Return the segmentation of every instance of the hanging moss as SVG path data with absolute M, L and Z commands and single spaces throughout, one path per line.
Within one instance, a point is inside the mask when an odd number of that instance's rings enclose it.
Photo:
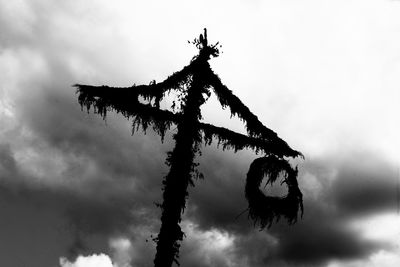
M 248 201 L 249 217 L 262 228 L 270 227 L 274 221 L 278 221 L 283 216 L 291 225 L 297 221 L 299 211 L 303 215 L 303 209 L 302 194 L 298 186 L 297 179 L 298 172 L 297 167 L 293 169 L 286 160 L 271 155 L 267 157 L 262 157 L 253 161 L 247 175 L 245 190 L 245 195 Z M 288 194 L 283 197 L 278 197 L 266 196 L 260 189 L 261 182 L 266 175 L 267 179 L 266 185 L 275 183 L 280 176 L 282 179 L 281 184 L 285 184 L 288 189 Z
M 249 136 L 269 141 L 275 143 L 277 148 L 278 146 L 280 151 L 276 150 L 275 154 L 280 157 L 284 156 L 288 156 L 292 157 L 303 156 L 300 152 L 291 149 L 287 143 L 278 137 L 276 133 L 263 125 L 258 119 L 257 116 L 252 113 L 247 106 L 244 105 L 239 98 L 234 95 L 231 90 L 226 87 L 221 81 L 219 77 L 209 68 L 204 70 L 207 74 L 207 80 L 209 84 L 213 89 L 217 97 L 223 108 L 229 107 L 231 112 L 232 116 L 236 116 L 244 122 Z
M 267 155 L 273 154 L 283 156 L 289 156 L 285 154 L 282 154 L 281 146 L 275 142 L 268 140 L 261 139 L 248 136 L 234 132 L 225 128 L 221 127 L 214 126 L 210 124 L 202 123 L 201 127 L 204 137 L 204 141 L 206 145 L 210 145 L 213 140 L 217 140 L 217 146 L 221 145 L 223 149 L 231 149 L 235 152 L 245 149 L 251 149 L 257 153 L 263 153 Z
M 114 95 L 110 94 L 114 97 L 108 97 L 108 95 L 99 94 L 96 89 L 100 91 L 104 87 L 94 87 L 82 85 L 74 85 L 78 88 L 77 92 L 79 95 L 78 101 L 82 107 L 86 107 L 88 111 L 93 107 L 94 112 L 101 115 L 104 119 L 106 117 L 107 111 L 112 110 L 122 114 L 129 119 L 129 118 L 133 119 L 132 128 L 132 133 L 140 129 L 146 131 L 149 126 L 152 126 L 153 130 L 160 134 L 163 139 L 167 130 L 169 130 L 173 123 L 177 123 L 179 114 L 175 114 L 169 111 L 160 109 L 149 104 L 140 103 L 136 98 L 130 98 L 118 97 L 118 94 Z
M 154 80 L 149 83 L 149 85 L 134 85 L 130 87 L 111 87 L 103 85 L 101 86 L 96 86 L 77 84 L 73 86 L 79 87 L 80 93 L 89 94 L 93 97 L 99 97 L 111 100 L 114 99 L 114 100 L 118 99 L 119 100 L 124 99 L 128 101 L 136 101 L 138 98 L 140 96 L 149 101 L 155 100 L 158 104 L 168 91 L 173 90 L 178 90 L 182 88 L 187 83 L 190 78 L 190 74 L 193 70 L 192 69 L 192 64 L 184 67 L 181 71 L 176 72 L 171 75 L 166 79 L 160 83 L 156 83 Z

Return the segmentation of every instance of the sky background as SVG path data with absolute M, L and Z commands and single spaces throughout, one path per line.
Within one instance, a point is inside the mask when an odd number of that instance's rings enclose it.
M 400 1 L 379 0 L 251 1 L 101 1 L 0 0 L 0 266 L 21 267 L 134 267 L 151 266 L 156 248 L 150 237 L 158 233 L 160 212 L 153 203 L 161 201 L 161 180 L 168 171 L 164 161 L 173 144 L 170 131 L 164 143 L 152 132 L 131 134 L 131 123 L 119 114 L 109 113 L 105 122 L 99 115 L 80 110 L 73 84 L 82 83 L 98 85 L 127 86 L 159 81 L 188 64 L 197 51 L 187 40 L 193 40 L 207 26 L 209 41 L 221 43 L 223 54 L 209 62 L 221 79 L 259 118 L 263 123 L 306 157 L 291 162 L 299 166 L 299 184 L 304 196 L 305 214 L 297 224 L 289 226 L 283 221 L 261 232 L 245 216 L 235 217 L 248 207 L 244 195 L 245 177 L 250 164 L 257 156 L 251 151 L 223 151 L 214 144 L 202 149 L 203 155 L 197 159 L 205 178 L 192 187 L 182 225 L 186 235 L 180 251 L 182 266 L 258 267 L 262 266 L 385 267 L 400 266 L 400 220 L 398 198 L 400 143 L 399 106 L 400 92 Z M 212 96 L 203 111 L 205 121 L 244 133 L 242 123 L 220 107 Z

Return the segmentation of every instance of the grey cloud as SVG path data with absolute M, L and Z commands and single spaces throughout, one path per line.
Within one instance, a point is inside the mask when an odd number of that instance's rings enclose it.
M 165 152 L 171 147 L 168 143 L 160 144 L 160 138 L 149 131 L 147 135 L 137 133 L 134 139 L 130 133 L 130 123 L 119 116 L 111 114 L 106 123 L 98 116 L 81 111 L 71 85 L 75 79 L 67 69 L 56 64 L 50 73 L 53 78 L 40 81 L 30 80 L 21 84 L 21 94 L 13 99 L 16 125 L 2 135 L 7 138 L 2 141 L 0 148 L 0 175 L 1 214 L 10 218 L 3 220 L 1 246 L 6 246 L 8 242 L 13 253 L 1 254 L 2 262 L 8 266 L 19 264 L 34 266 L 53 266 L 60 256 L 72 256 L 81 253 L 102 252 L 107 251 L 109 238 L 120 235 L 136 239 L 131 231 L 144 224 L 150 227 L 148 235 L 159 227 L 153 218 L 158 218 L 160 212 L 153 203 L 161 198 L 161 180 L 165 171 L 164 162 Z M 43 177 L 27 169 L 16 159 L 14 150 L 23 155 L 30 150 L 44 154 L 54 155 L 61 161 L 63 170 L 52 176 L 46 173 Z M 17 243 L 22 243 L 21 248 L 28 252 L 20 260 L 17 254 Z M 36 224 L 35 233 L 27 233 L 29 223 Z M 29 136 L 23 136 L 23 131 L 29 132 Z M 32 242 L 25 241 L 31 237 Z M 35 164 L 50 164 L 45 162 Z M 50 59 L 49 64 L 54 64 Z
M 2 234 L 2 246 L 9 240 L 13 244 L 23 243 L 24 250 L 40 253 L 44 257 L 37 257 L 29 266 L 42 266 L 46 263 L 54 265 L 60 256 L 66 256 L 73 257 L 80 253 L 107 252 L 110 238 L 125 236 L 135 240 L 136 236 L 132 234 L 132 230 L 143 225 L 152 226 L 157 226 L 154 220 L 158 213 L 150 198 L 147 203 L 145 196 L 128 191 L 124 192 L 116 190 L 103 182 L 101 186 L 111 189 L 113 193 L 103 194 L 98 194 L 89 191 L 83 194 L 62 188 L 54 189 L 44 185 L 14 184 L 10 185 L 2 181 L 0 188 L 0 211 L 6 220 L 2 220 L 0 227 Z M 13 266 L 18 258 L 13 252 L 1 257 Z M 44 249 L 48 247 L 54 248 L 45 255 Z M 29 259 L 28 254 L 20 260 L 25 261 Z M 29 228 L 34 232 L 29 234 Z M 90 186 L 89 182 L 84 186 Z M 154 232 L 157 229 L 151 228 Z M 27 238 L 32 241 L 27 242 Z M 144 238 L 140 241 L 144 243 Z
M 16 175 L 18 171 L 17 165 L 15 160 L 12 154 L 12 151 L 10 145 L 6 143 L 1 143 L 0 146 L 0 180 L 4 180 L 9 177 Z
M 350 162 L 341 168 L 332 186 L 331 196 L 336 204 L 342 216 L 352 216 L 357 217 L 370 215 L 374 213 L 381 213 L 395 211 L 397 207 L 396 184 L 397 179 L 394 166 L 383 162 L 378 157 L 373 157 L 368 159 L 359 159 L 367 161 L 359 164 L 353 164 Z
M 240 223 L 246 215 L 243 215 L 237 219 L 236 217 L 247 208 L 247 203 L 244 196 L 244 178 L 248 168 L 244 162 L 240 162 L 240 157 L 235 158 L 228 160 L 223 158 L 223 154 L 231 156 L 232 152 L 226 151 L 222 153 L 215 150 L 215 147 L 208 147 L 203 150 L 203 156 L 198 159 L 200 163 L 200 169 L 204 175 L 204 180 L 199 180 L 195 182 L 195 187 L 190 189 L 189 208 L 187 212 L 188 217 L 196 220 L 201 229 L 209 229 L 213 227 L 226 229 L 235 232 L 241 232 L 247 228 Z M 213 153 L 219 154 L 219 156 L 213 156 Z
M 191 194 L 191 202 L 193 209 L 189 209 L 187 214 L 189 218 L 199 223 L 199 227 L 205 230 L 215 228 L 230 232 L 236 236 L 237 240 L 235 246 L 238 254 L 253 260 L 251 266 L 262 266 L 266 265 L 281 266 L 322 266 L 331 260 L 350 260 L 364 258 L 382 249 L 387 250 L 393 249 L 391 244 L 364 239 L 359 231 L 349 227 L 349 223 L 352 219 L 392 210 L 396 203 L 394 199 L 393 174 L 389 165 L 372 154 L 361 154 L 353 160 L 349 157 L 340 162 L 329 159 L 322 159 L 312 162 L 305 162 L 300 166 L 303 174 L 309 172 L 316 176 L 322 186 L 317 199 L 305 194 L 305 215 L 295 225 L 289 226 L 283 221 L 266 230 L 266 234 L 276 238 L 277 244 L 265 241 L 256 243 L 256 238 L 248 240 L 248 236 L 252 236 L 257 229 L 253 228 L 252 222 L 246 218 L 246 213 L 237 220 L 236 216 L 247 206 L 243 196 L 245 174 L 242 163 L 249 160 L 228 158 L 223 160 L 217 156 L 211 156 L 205 163 L 205 181 L 199 181 Z M 264 255 L 252 256 L 255 250 L 263 251 Z M 337 173 L 334 177 L 329 177 L 332 169 Z M 253 240 L 256 245 L 248 246 Z M 299 178 L 301 188 L 303 177 Z
M 310 202 L 306 202 L 307 212 L 303 219 L 293 226 L 279 226 L 271 228 L 269 233 L 278 238 L 279 244 L 275 255 L 270 259 L 266 258 L 265 262 L 272 261 L 275 257 L 292 264 L 302 264 L 315 266 L 319 266 L 332 259 L 342 260 L 346 260 L 362 258 L 370 254 L 383 248 L 388 250 L 391 245 L 373 241 L 365 240 L 356 230 L 348 228 L 346 220 L 342 220 L 338 219 L 333 209 L 326 208 Z

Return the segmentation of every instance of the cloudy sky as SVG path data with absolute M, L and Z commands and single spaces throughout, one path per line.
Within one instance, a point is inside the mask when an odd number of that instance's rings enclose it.
M 198 161 L 205 178 L 190 189 L 190 196 L 182 224 L 186 235 L 180 253 L 182 266 L 258 267 L 262 266 L 387 267 L 400 266 L 400 221 L 398 191 L 399 186 L 400 128 L 398 121 L 400 92 L 400 0 L 360 0 L 182 1 L 101 1 L 0 0 L 0 265 L 14 267 L 133 267 L 152 266 L 156 245 L 148 240 L 158 232 L 160 212 L 153 203 L 161 201 L 161 180 L 168 170 L 163 161 L 173 146 L 171 131 L 163 144 L 154 132 L 131 134 L 131 123 L 119 114 L 109 113 L 105 122 L 96 114 L 81 111 L 72 85 L 76 83 L 122 86 L 160 81 L 189 63 L 197 50 L 187 43 L 208 27 L 209 41 L 222 43 L 223 54 L 209 62 L 221 79 L 259 118 L 264 124 L 305 155 L 305 159 L 291 162 L 299 165 L 299 184 L 304 196 L 305 214 L 294 227 L 282 222 L 260 232 L 245 215 L 236 218 L 247 206 L 244 196 L 244 184 L 249 165 L 257 156 L 251 151 L 222 151 L 215 145 L 204 147 Z M 241 132 L 245 131 L 240 121 L 233 118 L 212 97 L 203 110 L 205 121 Z

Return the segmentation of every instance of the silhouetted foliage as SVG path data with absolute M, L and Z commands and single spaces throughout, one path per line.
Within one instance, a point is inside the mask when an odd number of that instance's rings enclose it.
M 108 110 L 113 110 L 133 120 L 132 132 L 141 128 L 145 131 L 150 125 L 163 139 L 166 132 L 173 124 L 177 126 L 177 133 L 173 135 L 176 144 L 173 150 L 169 152 L 166 161 L 171 170 L 163 179 L 163 202 L 160 206 L 162 211 L 160 232 L 157 237 L 153 239 L 157 244 L 157 250 L 154 262 L 155 266 L 171 266 L 174 261 L 179 265 L 178 258 L 180 243 L 185 235 L 180 226 L 181 216 L 186 206 L 187 190 L 189 184 L 194 185 L 193 179 L 202 176 L 196 169 L 197 165 L 193 160 L 198 155 L 202 142 L 209 146 L 214 138 L 223 149 L 232 149 L 236 151 L 244 149 L 251 149 L 258 153 L 262 153 L 266 156 L 257 159 L 252 163 L 247 177 L 245 193 L 249 203 L 249 217 L 263 228 L 272 224 L 274 218 L 278 219 L 283 215 L 291 224 L 296 221 L 299 209 L 303 210 L 301 193 L 296 180 L 297 173 L 283 157 L 293 157 L 302 156 L 300 152 L 294 150 L 273 131 L 264 126 L 252 112 L 221 82 L 219 78 L 212 70 L 208 62 L 211 57 L 216 57 L 220 54 L 218 43 L 212 45 L 208 44 L 206 28 L 203 34 L 190 43 L 194 44 L 199 50 L 199 54 L 194 57 L 189 64 L 180 71 L 176 72 L 160 83 L 153 81 L 148 85 L 135 85 L 123 88 L 117 87 L 82 85 L 76 84 L 80 105 L 88 110 L 93 107 L 95 112 L 105 117 Z M 200 106 L 205 103 L 211 93 L 210 88 L 215 93 L 222 106 L 230 108 L 232 116 L 238 116 L 245 124 L 248 136 L 223 128 L 200 122 L 201 118 Z M 273 183 L 283 173 L 283 181 L 288 187 L 288 195 L 282 198 L 266 196 L 258 189 L 265 174 L 268 178 L 267 183 Z M 177 102 L 173 102 L 173 111 L 160 109 L 160 101 L 172 90 L 176 90 L 180 93 Z M 142 103 L 139 99 L 144 99 L 148 103 Z M 177 105 L 180 109 L 175 112 Z
M 221 104 L 224 107 L 228 106 L 230 108 L 232 116 L 237 116 L 244 122 L 249 136 L 273 143 L 275 149 L 271 148 L 270 153 L 274 154 L 280 157 L 285 156 L 296 157 L 302 154 L 292 149 L 288 146 L 286 142 L 279 138 L 275 132 L 269 129 L 263 125 L 253 113 L 251 113 L 247 106 L 244 105 L 239 98 L 234 95 L 231 90 L 230 90 L 224 85 L 222 83 L 217 75 L 213 73 L 211 69 L 206 69 L 207 76 L 211 85 Z
M 297 221 L 297 216 L 300 209 L 302 215 L 303 213 L 302 194 L 298 188 L 297 177 L 298 172 L 297 167 L 294 170 L 287 161 L 273 156 L 268 156 L 259 158 L 253 161 L 247 175 L 245 190 L 245 195 L 249 203 L 249 217 L 253 219 L 255 223 L 259 223 L 262 228 L 271 226 L 274 219 L 279 220 L 281 216 L 285 217 L 290 225 Z M 282 178 L 281 185 L 286 183 L 288 190 L 288 194 L 284 197 L 275 197 L 265 196 L 260 189 L 260 185 L 265 175 L 267 177 L 266 186 L 269 184 L 272 185 L 280 177 Z

